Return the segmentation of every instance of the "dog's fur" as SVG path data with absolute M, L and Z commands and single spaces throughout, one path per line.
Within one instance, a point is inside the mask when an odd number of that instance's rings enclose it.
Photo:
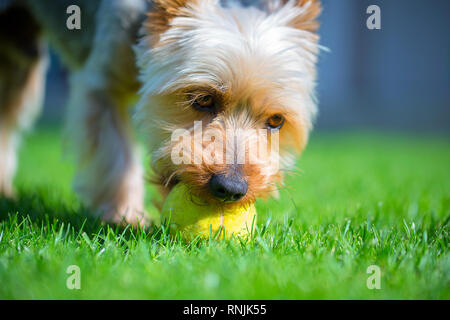
M 208 191 L 208 182 L 213 174 L 227 174 L 237 167 L 233 165 L 200 163 L 174 165 L 169 153 L 175 145 L 170 134 L 179 127 L 193 131 L 194 120 L 201 120 L 204 131 L 213 129 L 224 134 L 227 129 L 235 132 L 239 143 L 249 143 L 253 138 L 242 133 L 242 129 L 265 128 L 267 119 L 275 114 L 281 114 L 286 121 L 280 131 L 280 168 L 275 171 L 258 164 L 243 164 L 237 169 L 248 185 L 248 191 L 240 201 L 252 201 L 256 198 L 276 194 L 276 185 L 282 182 L 284 170 L 289 169 L 306 144 L 316 110 L 314 91 L 316 76 L 315 67 L 318 50 L 317 17 L 321 9 L 318 0 L 265 0 L 257 1 L 181 0 L 155 0 L 151 3 L 141 0 L 76 1 L 82 12 L 82 29 L 70 31 L 65 28 L 66 7 L 73 3 L 65 0 L 57 1 L 10 0 L 0 11 L 0 192 L 12 195 L 12 180 L 16 165 L 17 142 L 20 131 L 28 127 L 37 112 L 43 86 L 46 61 L 45 38 L 49 40 L 72 70 L 68 118 L 68 136 L 76 155 L 77 173 L 74 186 L 85 202 L 102 214 L 103 219 L 116 222 L 145 223 L 144 204 L 144 173 L 132 134 L 128 106 L 136 104 L 135 117 L 146 133 L 146 141 L 152 156 L 153 182 L 158 184 L 164 197 L 177 182 L 187 183 L 193 192 L 207 201 L 215 201 Z M 191 107 L 194 98 L 208 94 L 215 98 L 217 112 L 201 112 Z

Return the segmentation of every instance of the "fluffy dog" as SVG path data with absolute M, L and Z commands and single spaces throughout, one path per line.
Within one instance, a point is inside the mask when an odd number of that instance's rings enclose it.
M 0 5 L 0 193 L 11 194 L 19 132 L 28 127 L 37 112 L 42 92 L 46 61 L 45 38 L 56 48 L 72 71 L 68 118 L 68 137 L 76 156 L 77 173 L 75 179 L 75 187 L 82 199 L 106 220 L 116 222 L 145 223 L 144 198 L 144 172 L 133 137 L 129 107 L 135 105 L 135 118 L 146 134 L 146 144 L 152 155 L 152 182 L 157 183 L 164 197 L 177 182 L 185 183 L 206 202 L 244 202 L 276 194 L 277 185 L 282 183 L 283 172 L 293 166 L 295 157 L 305 148 L 316 110 L 314 91 L 316 78 L 315 66 L 319 49 L 316 19 L 321 9 L 317 0 L 265 0 L 249 2 L 209 0 L 155 0 L 150 3 L 140 0 L 77 1 L 83 17 L 81 30 L 68 30 L 65 26 L 66 8 L 72 3 L 68 1 L 44 1 L 10 0 Z M 267 130 L 269 136 L 279 136 L 279 165 L 276 169 L 267 167 L 268 162 L 250 163 L 195 161 L 174 163 L 172 150 L 180 143 L 172 138 L 176 129 L 185 129 L 195 138 L 195 123 L 205 132 L 212 130 L 222 136 L 232 135 L 238 145 L 244 145 L 246 154 L 254 141 L 251 129 Z M 225 158 L 235 159 L 235 148 L 215 148 L 213 154 L 223 154 Z M 200 149 L 207 149 L 209 145 L 201 142 Z

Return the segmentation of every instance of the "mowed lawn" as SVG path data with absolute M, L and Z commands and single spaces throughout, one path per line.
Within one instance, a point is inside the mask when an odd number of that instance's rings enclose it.
M 242 241 L 201 241 L 191 244 L 169 237 L 164 229 L 155 228 L 153 232 L 104 225 L 92 218 L 88 210 L 83 208 L 71 190 L 72 167 L 70 157 L 63 151 L 59 129 L 37 129 L 23 141 L 20 156 L 20 168 L 15 182 L 18 192 L 15 200 L 0 199 L 0 299 L 11 299 L 235 299 L 450 299 L 449 219 L 450 215 L 450 143 L 448 137 L 414 136 L 360 132 L 314 134 L 304 154 L 298 163 L 298 172 L 289 177 L 279 200 L 259 201 L 257 230 L 250 240 Z M 78 265 L 81 272 L 81 290 L 69 290 L 66 285 L 67 267 Z M 380 290 L 367 288 L 367 267 L 375 265 L 381 269 Z M 154 188 L 148 188 L 148 204 L 154 193 Z

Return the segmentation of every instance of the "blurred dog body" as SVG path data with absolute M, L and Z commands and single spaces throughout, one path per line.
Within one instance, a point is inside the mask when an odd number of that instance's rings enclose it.
M 0 6 L 0 192 L 11 196 L 18 140 L 21 131 L 29 127 L 38 112 L 44 86 L 46 59 L 45 40 L 54 46 L 71 70 L 71 89 L 67 119 L 68 137 L 75 153 L 77 169 L 75 188 L 86 204 L 96 209 L 103 219 L 116 222 L 145 223 L 144 202 L 144 171 L 134 141 L 128 107 L 137 103 L 136 118 L 146 132 L 146 142 L 152 154 L 153 181 L 159 185 L 163 196 L 178 182 L 185 183 L 207 202 L 252 201 L 256 198 L 277 194 L 276 187 L 283 180 L 283 171 L 292 167 L 295 158 L 305 147 L 316 109 L 314 94 L 316 76 L 315 67 L 319 46 L 316 32 L 320 3 L 315 0 L 280 1 L 276 0 L 247 1 L 189 0 L 129 0 L 77 1 L 82 13 L 82 30 L 68 30 L 65 25 L 66 9 L 72 1 L 56 1 L 8 0 Z M 229 130 L 236 133 L 246 129 L 267 129 L 269 134 L 278 133 L 280 140 L 280 169 L 274 172 L 264 165 L 250 164 L 172 163 L 170 155 L 176 145 L 171 139 L 171 133 L 179 127 L 194 133 L 194 121 L 201 121 L 204 131 L 213 130 L 223 134 Z M 252 136 L 240 133 L 238 143 L 251 143 Z
M 138 32 L 149 6 L 146 0 L 76 1 L 81 10 L 82 30 L 70 30 L 66 28 L 67 8 L 74 3 L 69 0 L 53 1 L 13 0 L 3 4 L 0 14 L 1 34 L 0 42 L 1 54 L 0 94 L 2 99 L 0 106 L 0 193 L 12 195 L 12 180 L 16 165 L 16 153 L 20 132 L 28 127 L 39 111 L 44 85 L 47 56 L 46 42 L 51 44 L 71 71 L 67 121 L 67 137 L 71 148 L 74 152 L 77 171 L 74 183 L 76 190 L 87 205 L 97 209 L 104 219 L 119 222 L 124 219 L 133 223 L 143 219 L 143 169 L 136 157 L 127 107 L 135 100 L 139 86 L 133 46 L 137 41 Z

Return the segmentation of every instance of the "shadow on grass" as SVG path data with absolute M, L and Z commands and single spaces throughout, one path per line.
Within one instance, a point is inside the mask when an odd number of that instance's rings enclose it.
M 20 192 L 15 199 L 0 197 L 0 223 L 9 222 L 19 224 L 25 220 L 41 230 L 51 233 L 61 228 L 71 229 L 78 235 L 84 233 L 90 238 L 101 234 L 106 234 L 112 231 L 116 235 L 120 235 L 125 240 L 134 239 L 151 236 L 154 238 L 160 238 L 154 233 L 158 233 L 158 228 L 153 225 L 147 228 L 133 227 L 130 225 L 119 225 L 110 223 L 106 223 L 94 215 L 92 211 L 76 203 L 72 208 L 46 193 L 44 189 L 37 192 L 27 193 Z

